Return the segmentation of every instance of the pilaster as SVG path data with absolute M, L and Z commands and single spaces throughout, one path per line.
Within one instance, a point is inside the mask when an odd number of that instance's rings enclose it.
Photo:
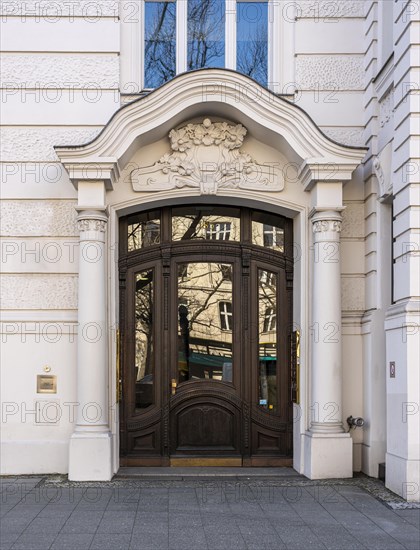
M 341 184 L 318 182 L 312 190 L 312 201 L 314 206 L 311 215 L 313 238 L 312 286 L 311 361 L 311 386 L 310 407 L 311 415 L 309 431 L 305 435 L 305 475 L 312 479 L 352 476 L 352 440 L 349 434 L 344 432 L 342 413 L 342 357 L 340 237 L 342 222 L 342 193 Z M 331 187 L 331 193 L 327 193 L 327 186 Z M 332 204 L 332 196 L 336 202 Z
M 107 217 L 104 208 L 91 209 L 79 208 L 77 222 L 80 233 L 79 260 L 77 363 L 77 412 L 75 428 L 70 440 L 69 455 L 69 479 L 78 481 L 89 480 L 109 480 L 112 476 L 111 437 L 108 421 L 108 397 L 107 336 L 106 313 L 106 266 L 105 262 Z

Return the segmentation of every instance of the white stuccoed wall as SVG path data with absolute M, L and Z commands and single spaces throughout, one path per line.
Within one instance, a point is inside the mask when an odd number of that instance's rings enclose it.
M 76 383 L 75 377 L 76 359 L 78 247 L 79 234 L 75 224 L 77 195 L 53 149 L 56 144 L 78 144 L 94 138 L 119 105 L 119 27 L 117 2 L 109 1 L 43 2 L 2 1 L 0 5 L 2 20 L 2 138 L 1 142 L 2 206 L 1 264 L 2 268 L 2 359 L 1 363 L 2 413 L 2 448 L 1 471 L 8 474 L 68 472 L 68 446 L 75 419 Z M 57 379 L 57 395 L 36 394 L 36 376 L 43 373 L 43 366 L 49 366 Z M 42 405 L 41 414 L 34 414 L 38 402 Z
M 393 292 L 394 304 L 388 308 L 386 315 L 386 352 L 387 368 L 390 361 L 395 361 L 396 375 L 391 379 L 387 371 L 387 445 L 386 464 L 387 472 L 386 483 L 388 487 L 409 500 L 420 500 L 420 367 L 420 339 L 419 335 L 420 319 L 419 297 L 420 293 L 420 194 L 419 187 L 420 165 L 420 131 L 418 120 L 420 109 L 419 81 L 420 23 L 420 4 L 418 0 L 407 5 L 399 1 L 394 6 L 394 94 L 393 98 L 394 114 L 393 122 L 394 130 L 392 169 L 392 176 L 394 199 L 393 221 L 394 253 L 394 279 Z
M 58 10 L 55 2 L 9 0 L 0 4 L 3 18 L 2 105 L 2 192 L 4 217 L 2 222 L 3 324 L 2 399 L 9 407 L 3 421 L 4 457 L 1 462 L 4 473 L 67 472 L 67 444 L 74 420 L 65 404 L 75 401 L 75 330 L 77 315 L 77 231 L 75 227 L 76 193 L 53 150 L 53 145 L 85 143 L 95 137 L 119 105 L 121 22 L 117 19 L 118 3 L 112 0 L 66 3 Z M 418 80 L 418 74 L 410 66 L 418 52 L 418 13 L 399 15 L 405 2 L 395 3 L 395 93 L 392 100 L 387 96 L 387 82 L 379 86 L 371 82 L 380 68 L 377 61 L 378 2 L 357 0 L 295 0 L 294 51 L 286 74 L 294 74 L 296 101 L 330 137 L 345 144 L 370 146 L 365 165 L 345 187 L 342 240 L 343 344 L 343 415 L 366 416 L 367 429 L 353 432 L 354 467 L 376 477 L 378 463 L 385 460 L 385 415 L 388 427 L 387 484 L 400 495 L 415 491 L 405 483 L 418 483 L 418 413 L 418 331 L 419 320 L 415 313 L 403 310 L 415 307 L 411 297 L 418 296 L 418 255 L 405 242 L 418 248 L 418 211 L 409 204 L 420 204 L 415 186 L 418 181 L 418 129 L 414 113 L 419 113 L 418 96 L 402 84 Z M 389 237 L 390 205 L 378 202 L 378 183 L 372 167 L 373 157 L 379 156 L 394 135 L 393 181 L 395 194 L 394 225 L 395 247 L 394 298 L 398 304 L 388 309 L 386 358 L 384 328 L 385 311 L 390 307 Z M 36 376 L 47 364 L 58 377 L 57 399 L 63 407 L 63 415 L 57 423 L 43 426 L 35 422 L 34 415 L 21 418 L 23 402 L 27 412 L 41 396 L 36 396 Z M 389 360 L 397 362 L 397 378 L 384 380 Z M 401 412 L 404 401 L 415 404 L 404 417 Z M 55 329 L 62 336 L 56 342 L 49 332 Z M 394 119 L 388 118 L 391 102 L 395 107 Z M 402 329 L 404 323 L 414 323 L 414 330 Z

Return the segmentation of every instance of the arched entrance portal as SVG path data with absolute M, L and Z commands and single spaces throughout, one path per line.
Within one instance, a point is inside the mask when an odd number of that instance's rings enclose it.
M 126 465 L 211 464 L 264 466 L 292 464 L 292 407 L 290 391 L 290 344 L 293 267 L 292 254 L 292 225 L 290 219 L 246 208 L 203 205 L 158 209 L 128 216 L 120 220 L 120 325 L 122 336 L 122 397 L 120 409 L 121 462 Z
M 242 210 L 239 215 L 239 240 L 210 238 L 214 234 L 223 234 L 223 227 L 209 225 L 209 233 L 200 239 L 172 239 L 173 212 L 165 211 L 147 221 L 160 220 L 160 243 L 153 243 L 153 229 L 148 234 L 153 244 L 124 252 L 119 256 L 122 291 L 119 308 L 115 247 L 118 217 L 157 205 L 175 208 L 181 204 L 233 204 L 251 208 L 255 206 L 294 218 L 295 241 L 301 249 L 301 261 L 295 265 L 294 321 L 301 331 L 298 402 L 294 407 L 294 468 L 313 479 L 324 477 L 348 477 L 352 475 L 352 438 L 343 428 L 342 369 L 342 337 L 330 337 L 342 331 L 340 240 L 343 205 L 343 187 L 365 156 L 365 150 L 343 146 L 329 139 L 302 109 L 232 70 L 209 69 L 181 74 L 157 90 L 120 108 L 92 143 L 55 148 L 77 190 L 79 235 L 78 327 L 95 325 L 101 338 L 94 342 L 86 341 L 83 330 L 78 331 L 76 372 L 78 412 L 69 446 L 69 479 L 74 480 L 109 480 L 121 465 L 119 435 L 123 436 L 124 461 L 141 459 L 163 464 L 180 457 L 232 458 L 243 463 L 267 463 L 271 458 L 290 457 L 290 409 L 282 397 L 287 395 L 287 380 L 280 377 L 287 371 L 287 330 L 289 310 L 283 308 L 291 282 L 288 275 L 287 224 L 265 222 L 285 230 L 285 251 L 274 250 L 252 242 L 253 210 Z M 258 296 L 260 280 L 272 277 L 276 279 L 276 393 L 277 403 L 271 402 L 268 390 L 272 355 L 260 355 L 261 300 Z M 223 275 L 223 289 L 229 289 L 233 301 L 219 300 L 205 334 L 197 334 L 201 316 L 192 317 L 192 303 L 212 291 L 188 286 L 189 270 L 217 285 Z M 153 292 L 152 317 L 151 341 L 141 344 L 154 362 L 136 361 L 135 329 L 128 324 L 135 325 L 136 291 Z M 125 404 L 131 399 L 131 408 L 115 415 L 117 346 L 113 332 L 121 324 L 127 344 L 123 347 Z M 95 403 L 101 412 L 93 422 L 83 414 L 87 404 Z M 208 346 L 219 329 L 219 360 Z M 99 250 L 98 260 L 92 263 L 84 252 L 87 246 Z M 327 330 L 326 337 L 310 338 L 311 326 Z M 265 365 L 267 392 L 261 393 L 261 365 Z M 257 95 L 249 99 L 239 92 L 253 86 Z M 235 323 L 231 342 L 227 339 L 229 318 Z M 136 385 L 146 400 L 136 406 Z M 184 425 L 192 426 L 189 435 Z

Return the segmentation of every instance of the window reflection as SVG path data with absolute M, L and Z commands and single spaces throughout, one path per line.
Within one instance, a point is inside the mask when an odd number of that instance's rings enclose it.
M 237 70 L 255 79 L 263 86 L 267 86 L 268 76 L 268 2 L 237 2 Z
M 202 263 L 184 263 L 178 265 L 178 373 L 180 382 L 195 379 L 221 380 L 228 382 L 232 382 L 232 331 L 234 327 L 234 318 L 232 306 L 232 273 L 233 269 L 231 264 Z M 184 277 L 188 272 L 188 279 Z
M 284 229 L 278 225 L 279 223 L 278 218 L 272 215 L 258 212 L 253 214 L 252 227 L 252 243 L 261 246 L 275 250 L 280 252 L 284 252 Z
M 151 211 L 144 213 L 129 217 L 128 222 L 128 252 L 160 243 L 160 211 Z
M 176 2 L 145 2 L 145 82 L 145 88 L 156 88 L 174 77 L 176 73 Z
M 258 403 L 260 407 L 269 412 L 277 412 L 277 333 L 276 329 L 277 325 L 276 321 L 277 301 L 277 274 L 264 270 L 259 270 L 258 277 L 258 313 L 259 317 L 258 324 L 258 344 L 259 386 L 259 399 Z
M 216 67 L 221 68 L 225 66 L 225 0 L 188 0 L 188 19 L 187 23 L 188 35 L 188 57 L 187 64 L 188 70 Z
M 212 208 L 186 207 L 173 209 L 172 226 L 172 236 L 173 240 L 205 239 L 209 240 L 240 241 L 240 213 L 239 209 L 231 208 Z
M 146 408 L 154 403 L 154 365 L 153 318 L 153 295 L 154 291 L 153 270 L 148 270 L 137 274 L 135 281 L 135 402 L 136 408 Z

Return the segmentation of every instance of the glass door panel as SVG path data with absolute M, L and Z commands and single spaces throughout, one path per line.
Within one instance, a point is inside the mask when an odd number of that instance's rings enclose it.
M 234 314 L 233 309 L 233 264 L 191 262 L 178 264 L 177 306 L 178 328 L 178 356 L 177 361 L 178 379 L 180 383 L 189 380 L 217 380 L 227 382 L 232 382 Z
M 153 313 L 154 305 L 154 271 L 150 269 L 136 274 L 135 279 L 135 362 L 134 367 L 135 371 L 134 375 L 135 383 L 135 405 L 136 409 L 143 409 L 148 407 L 154 403 L 154 365 L 155 361 L 154 354 L 154 317 Z
M 259 398 L 258 403 L 260 407 L 268 412 L 277 412 L 277 299 L 277 274 L 266 270 L 258 269 L 258 362 L 259 384 Z

